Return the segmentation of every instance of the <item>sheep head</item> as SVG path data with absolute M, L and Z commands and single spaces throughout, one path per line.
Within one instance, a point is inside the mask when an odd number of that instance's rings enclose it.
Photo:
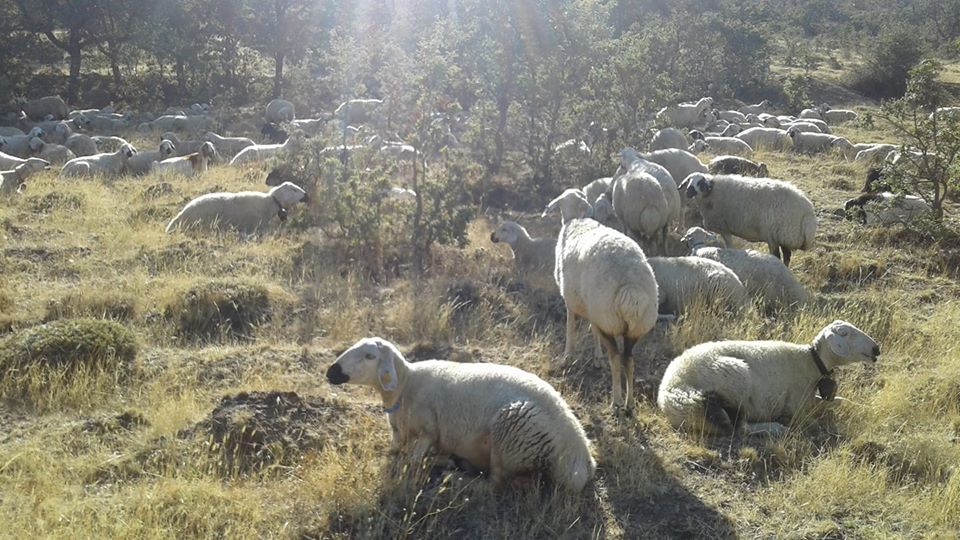
M 681 242 L 685 242 L 692 250 L 704 246 L 711 247 L 724 247 L 721 237 L 715 233 L 706 230 L 700 227 L 690 227 L 681 238 Z
M 491 234 L 491 241 L 495 243 L 501 242 L 505 242 L 511 245 L 515 244 L 521 235 L 520 230 L 523 227 L 512 221 L 505 221 L 493 232 Z
M 573 219 L 588 217 L 593 217 L 593 207 L 588 201 L 585 194 L 579 189 L 570 188 L 566 190 L 559 196 L 551 201 L 542 213 L 541 217 L 545 217 L 550 213 L 559 208 L 561 213 L 561 218 L 564 223 Z
M 404 360 L 402 355 L 396 347 L 388 341 L 378 337 L 362 339 L 340 355 L 326 373 L 327 381 L 334 385 L 347 384 L 357 384 L 369 386 L 387 391 L 396 390 L 399 384 L 396 365 Z
M 120 156 L 125 160 L 130 158 L 137 153 L 136 149 L 132 145 L 128 143 L 123 145 L 122 145 L 118 152 L 119 152 Z
M 269 192 L 282 208 L 286 209 L 299 202 L 307 202 L 308 198 L 307 194 L 302 188 L 291 182 L 285 182 L 273 188 Z
M 691 173 L 679 186 L 681 190 L 685 190 L 687 198 L 694 198 L 698 195 L 706 196 L 712 191 L 713 185 L 713 180 L 710 179 L 705 175 L 701 173 Z
M 875 340 L 852 324 L 841 320 L 835 320 L 821 330 L 813 342 L 813 346 L 824 361 L 829 367 L 833 367 L 858 362 L 875 363 L 880 353 L 880 347 Z

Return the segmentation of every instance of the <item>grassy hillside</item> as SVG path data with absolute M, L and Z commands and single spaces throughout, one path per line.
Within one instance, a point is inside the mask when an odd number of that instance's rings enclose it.
M 0 358 L 24 357 L 23 332 L 60 332 L 57 321 L 112 318 L 133 332 L 138 348 L 132 365 L 122 363 L 113 337 L 105 337 L 104 361 L 90 365 L 66 350 L 63 363 L 9 373 L 0 387 L 0 491 L 0 537 L 139 538 L 384 538 L 521 538 L 532 537 L 613 538 L 733 537 L 788 538 L 952 537 L 960 530 L 960 369 L 957 346 L 960 341 L 960 242 L 912 234 L 899 227 L 865 229 L 838 216 L 842 203 L 860 189 L 864 170 L 841 159 L 763 153 L 772 176 L 789 180 L 807 192 L 819 211 L 820 227 L 815 250 L 795 254 L 793 270 L 818 301 L 798 311 L 740 319 L 706 310 L 658 328 L 637 347 L 639 402 L 636 418 L 617 422 L 609 410 L 609 375 L 582 361 L 561 369 L 564 309 L 549 280 L 515 278 L 508 248 L 488 241 L 498 219 L 513 218 L 541 234 L 555 234 L 560 224 L 535 214 L 485 215 L 472 221 L 466 248 L 439 247 L 427 279 L 370 280 L 316 229 L 290 227 L 256 242 L 235 237 L 163 234 L 165 223 L 192 197 L 214 190 L 262 189 L 263 172 L 215 168 L 199 179 L 124 178 L 114 182 L 58 180 L 54 171 L 37 177 L 25 194 L 0 202 Z M 322 375 L 339 350 L 368 334 L 391 338 L 413 359 L 437 357 L 511 364 L 532 371 L 556 386 L 573 407 L 594 443 L 600 471 L 581 497 L 524 489 L 494 495 L 487 479 L 445 468 L 443 462 L 412 473 L 388 456 L 389 429 L 369 388 L 329 386 Z M 783 439 L 703 439 L 673 431 L 655 409 L 655 392 L 668 361 L 691 345 L 714 339 L 779 339 L 808 343 L 825 324 L 840 317 L 871 334 L 884 348 L 878 365 L 841 368 L 838 393 L 848 400 L 807 420 Z M 892 138 L 882 129 L 849 126 L 837 130 L 857 142 Z M 579 357 L 587 359 L 593 346 L 582 327 Z

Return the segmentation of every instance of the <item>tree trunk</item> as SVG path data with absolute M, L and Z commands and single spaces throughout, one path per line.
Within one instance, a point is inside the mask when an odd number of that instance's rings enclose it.
M 179 57 L 176 61 L 175 67 L 178 89 L 179 98 L 182 99 L 187 95 L 187 83 L 184 63 Z
M 285 57 L 284 53 L 279 51 L 274 54 L 275 62 L 275 71 L 274 80 L 273 97 L 277 98 L 281 97 L 282 93 L 284 63 Z
M 77 103 L 79 92 L 80 74 L 81 70 L 82 50 L 80 35 L 77 30 L 71 30 L 69 34 L 69 38 L 67 51 L 69 56 L 69 75 L 67 93 L 67 101 L 70 103 Z
M 115 99 L 119 97 L 123 87 L 122 75 L 119 64 L 119 59 L 120 53 L 111 42 L 108 46 L 110 67 L 112 73 L 114 89 L 113 94 Z

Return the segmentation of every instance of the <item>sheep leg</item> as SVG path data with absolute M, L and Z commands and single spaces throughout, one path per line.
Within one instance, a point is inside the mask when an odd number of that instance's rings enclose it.
M 785 266 L 789 266 L 789 265 L 791 258 L 792 252 L 789 248 L 783 247 L 781 245 L 781 248 L 783 256 L 782 258 Z
M 591 325 L 591 329 L 594 336 L 595 344 L 595 353 L 593 361 L 594 367 L 599 369 L 603 367 L 604 352 L 603 347 L 603 338 L 601 333 L 595 325 Z
M 735 416 L 731 417 L 726 409 L 722 400 L 716 395 L 708 393 L 705 398 L 704 405 L 704 417 L 708 425 L 705 428 L 705 432 L 722 434 L 723 435 L 732 435 L 735 430 Z
M 637 340 L 624 336 L 624 343 L 621 360 L 624 367 L 625 385 L 625 408 L 627 415 L 632 415 L 634 406 L 634 399 L 633 395 L 634 383 L 634 374 L 635 364 L 632 352 Z
M 733 237 L 730 233 L 726 232 L 725 232 L 721 234 L 721 235 L 727 248 L 732 248 L 736 246 L 734 246 Z
M 423 461 L 427 454 L 431 449 L 433 445 L 430 439 L 422 437 L 418 437 L 415 441 L 410 457 L 411 465 L 411 470 L 420 470 L 423 465 Z
M 768 242 L 768 249 L 770 254 L 782 260 L 779 246 L 773 242 Z
M 618 412 L 623 405 L 623 399 L 622 390 L 623 388 L 620 353 L 615 338 L 594 327 L 597 336 L 600 340 L 606 350 L 611 368 L 612 389 L 613 399 L 613 406 Z
M 566 325 L 565 346 L 563 354 L 565 359 L 569 359 L 572 355 L 572 344 L 576 327 L 576 316 L 573 311 L 568 308 L 566 312 Z
M 666 248 L 667 232 L 667 226 L 665 225 L 659 232 L 657 236 L 658 252 L 663 256 L 667 256 Z

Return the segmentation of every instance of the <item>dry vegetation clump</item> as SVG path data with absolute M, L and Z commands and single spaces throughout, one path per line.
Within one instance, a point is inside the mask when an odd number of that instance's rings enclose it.
M 94 290 L 88 293 L 82 291 L 69 293 L 62 297 L 49 300 L 46 307 L 45 321 L 86 317 L 108 319 L 120 321 L 129 321 L 135 317 L 137 312 L 137 299 L 128 293 L 113 291 Z

